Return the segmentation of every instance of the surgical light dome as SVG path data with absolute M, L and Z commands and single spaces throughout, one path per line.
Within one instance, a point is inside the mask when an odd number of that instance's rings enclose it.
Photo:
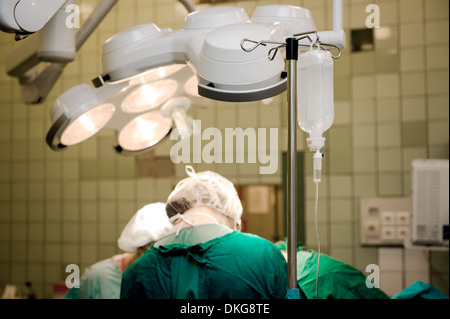
M 119 82 L 161 66 L 180 63 L 189 64 L 197 78 L 199 95 L 216 100 L 242 102 L 266 99 L 284 92 L 287 88 L 287 82 L 283 55 L 276 55 L 269 60 L 269 53 L 275 45 L 265 45 L 251 52 L 244 52 L 241 47 L 241 39 L 248 38 L 281 41 L 294 33 L 315 30 L 315 25 L 309 10 L 293 6 L 279 5 L 257 7 L 251 20 L 242 8 L 230 6 L 211 7 L 191 13 L 186 17 L 183 29 L 174 31 L 170 29 L 161 29 L 153 23 L 132 27 L 117 34 L 106 41 L 103 46 L 103 73 L 101 77 L 104 81 Z
M 51 107 L 51 116 L 52 120 L 55 124 L 53 129 L 54 135 L 52 139 L 57 136 L 61 143 L 57 148 L 61 148 L 65 146 L 74 145 L 83 142 L 95 134 L 106 125 L 113 115 L 115 108 L 113 104 L 109 103 L 105 103 L 104 97 L 108 96 L 111 92 L 111 86 L 107 86 L 102 92 L 101 96 L 96 94 L 95 89 L 85 84 L 82 84 L 74 87 L 59 97 Z M 60 125 L 61 121 L 64 121 L 64 125 Z

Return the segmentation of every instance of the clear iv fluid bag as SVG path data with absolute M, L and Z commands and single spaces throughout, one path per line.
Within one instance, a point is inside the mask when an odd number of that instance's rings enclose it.
M 321 134 L 330 128 L 334 120 L 334 101 L 333 78 L 333 60 L 330 52 L 312 48 L 311 50 L 299 55 L 298 62 L 298 79 L 297 83 L 298 115 L 298 120 L 300 128 L 311 136 L 308 140 L 308 144 L 311 150 L 319 150 L 323 147 L 324 139 Z

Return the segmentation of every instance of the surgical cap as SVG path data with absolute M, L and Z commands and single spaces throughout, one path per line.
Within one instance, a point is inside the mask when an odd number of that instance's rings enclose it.
M 165 210 L 165 204 L 158 202 L 156 203 L 148 204 L 137 211 L 124 228 L 118 241 L 119 248 L 128 252 L 136 252 L 138 248 L 158 240 L 166 234 L 172 227 Z
M 241 218 L 243 210 L 241 202 L 233 183 L 224 177 L 212 171 L 207 171 L 196 173 L 191 166 L 186 166 L 186 172 L 189 176 L 178 183 L 175 188 L 169 196 L 167 201 L 170 206 L 170 202 L 189 202 L 191 207 L 206 206 L 211 208 L 229 217 L 235 221 L 237 225 L 240 225 Z

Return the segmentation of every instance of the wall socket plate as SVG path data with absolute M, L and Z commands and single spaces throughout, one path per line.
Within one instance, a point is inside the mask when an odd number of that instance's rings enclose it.
M 361 245 L 370 246 L 403 246 L 404 241 L 410 238 L 411 234 L 411 223 L 412 201 L 411 197 L 387 197 L 385 198 L 362 198 L 360 204 L 360 241 Z

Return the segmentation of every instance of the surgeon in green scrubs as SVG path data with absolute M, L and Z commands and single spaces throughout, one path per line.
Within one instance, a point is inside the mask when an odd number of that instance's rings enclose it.
M 320 257 L 318 287 L 318 299 L 390 299 L 390 297 L 378 288 L 368 288 L 366 285 L 366 276 L 360 271 L 353 267 L 327 255 L 321 254 Z M 318 255 L 315 251 L 309 250 L 303 250 L 300 245 L 297 248 L 297 282 L 300 289 L 307 299 L 316 299 L 316 285 L 317 263 Z M 286 255 L 287 245 L 285 241 L 280 241 L 274 244 Z
M 127 253 L 115 255 L 107 259 L 98 262 L 88 267 L 81 277 L 79 287 L 74 287 L 69 290 L 64 299 L 119 299 L 120 295 L 120 289 L 123 272 L 149 248 L 151 244 L 168 232 L 172 227 L 165 210 L 165 203 L 153 203 L 144 206 L 132 217 L 123 230 L 118 240 L 118 247 Z
M 240 232 L 242 205 L 233 184 L 221 175 L 210 171 L 196 173 L 191 166 L 186 166 L 186 172 L 190 176 L 179 182 L 167 200 L 166 211 L 174 226 L 169 234 L 159 240 L 138 260 L 125 271 L 122 278 L 121 298 L 184 299 L 254 299 L 285 298 L 287 291 L 287 264 L 279 249 L 272 243 L 258 236 Z

